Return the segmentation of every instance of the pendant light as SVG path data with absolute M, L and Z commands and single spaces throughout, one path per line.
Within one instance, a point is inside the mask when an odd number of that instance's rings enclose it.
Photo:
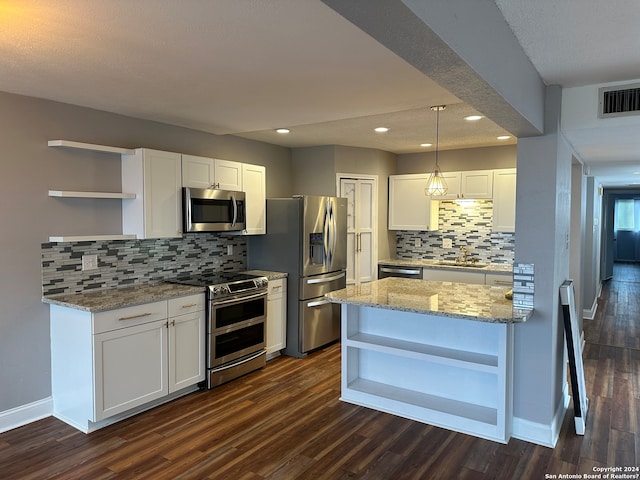
M 448 190 L 447 185 L 442 175 L 438 162 L 439 129 L 439 112 L 446 109 L 446 105 L 440 105 L 438 106 L 433 106 L 430 108 L 436 112 L 436 132 L 435 155 L 435 167 L 428 180 L 425 190 L 425 195 L 430 196 L 441 196 L 446 194 Z

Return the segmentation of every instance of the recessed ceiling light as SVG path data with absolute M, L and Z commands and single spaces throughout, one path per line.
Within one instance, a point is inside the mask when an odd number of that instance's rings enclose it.
M 374 129 L 375 131 L 376 132 L 381 133 L 385 133 L 389 131 L 389 128 L 385 127 L 378 127 Z
M 422 147 L 430 147 L 433 145 L 430 143 L 423 143 L 419 145 Z
M 479 115 L 471 115 L 463 118 L 466 120 L 469 121 L 475 121 L 479 120 L 484 117 Z
M 497 137 L 498 140 L 507 140 L 511 138 L 511 136 L 509 135 L 502 135 Z
M 286 128 L 280 128 L 276 129 L 276 132 L 280 134 L 286 134 L 290 133 L 290 130 Z
M 635 171 L 631 173 L 634 175 L 640 175 L 640 171 Z

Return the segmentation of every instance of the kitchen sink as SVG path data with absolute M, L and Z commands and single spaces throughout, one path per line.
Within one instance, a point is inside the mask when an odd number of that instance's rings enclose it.
M 448 266 L 464 267 L 475 268 L 483 268 L 488 266 L 487 264 L 481 263 L 473 263 L 469 262 L 467 263 L 451 261 L 441 261 L 436 263 L 437 265 Z

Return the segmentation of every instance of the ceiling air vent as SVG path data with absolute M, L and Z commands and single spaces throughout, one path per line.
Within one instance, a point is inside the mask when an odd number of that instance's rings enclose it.
M 603 87 L 599 89 L 599 110 L 598 114 L 599 118 L 605 118 L 632 115 L 640 115 L 640 83 L 630 85 L 610 87 Z

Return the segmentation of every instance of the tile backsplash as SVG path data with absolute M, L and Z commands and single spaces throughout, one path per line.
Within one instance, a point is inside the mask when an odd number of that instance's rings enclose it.
M 197 273 L 209 273 L 215 271 L 245 270 L 247 261 L 247 243 L 245 237 L 206 233 L 187 234 L 182 238 L 139 240 L 98 241 L 47 243 L 41 244 L 42 262 L 43 295 L 78 293 L 86 290 L 98 288 L 113 288 L 138 283 L 148 283 L 175 277 L 182 274 Z M 98 269 L 82 271 L 82 255 L 98 255 Z M 228 255 L 227 245 L 233 245 L 233 255 Z
M 509 264 L 513 263 L 514 255 L 515 235 L 511 233 L 492 232 L 493 200 L 476 200 L 471 203 L 457 203 L 453 200 L 442 200 L 439 205 L 439 218 L 438 222 L 439 230 L 434 232 L 422 231 L 396 231 L 396 254 L 398 258 L 415 259 L 429 259 L 447 261 L 455 261 L 457 257 L 461 255 L 460 246 L 468 248 L 471 256 L 477 258 L 479 262 L 486 263 Z

